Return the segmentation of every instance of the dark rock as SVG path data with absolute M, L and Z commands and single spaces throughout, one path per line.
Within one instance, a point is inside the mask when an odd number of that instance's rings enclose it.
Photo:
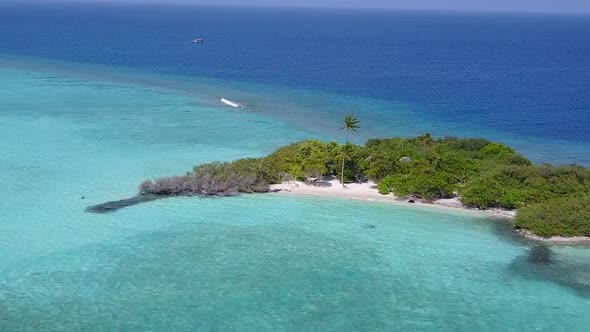
M 93 213 L 97 213 L 102 214 L 107 213 L 111 213 L 123 208 L 143 203 L 152 201 L 157 199 L 162 198 L 162 196 L 156 195 L 140 195 L 130 198 L 116 201 L 112 201 L 92 206 L 87 207 L 84 212 Z
M 415 200 L 414 199 L 410 199 L 409 201 L 408 199 L 408 203 L 415 203 Z

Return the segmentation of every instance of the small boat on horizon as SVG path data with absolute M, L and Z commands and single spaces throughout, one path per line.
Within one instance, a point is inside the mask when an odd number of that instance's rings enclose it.
M 204 43 L 204 39 L 202 38 L 196 38 L 192 40 L 192 43 Z

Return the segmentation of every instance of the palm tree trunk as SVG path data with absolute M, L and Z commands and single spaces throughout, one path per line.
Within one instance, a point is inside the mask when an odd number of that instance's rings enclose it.
M 346 142 L 342 149 L 342 160 L 341 177 L 341 183 L 344 188 L 344 176 L 345 158 L 345 148 L 348 143 L 348 130 L 346 133 Z

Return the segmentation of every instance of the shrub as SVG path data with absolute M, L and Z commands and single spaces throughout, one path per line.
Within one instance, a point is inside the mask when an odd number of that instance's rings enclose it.
M 389 174 L 407 171 L 408 165 L 400 162 L 401 157 L 408 157 L 412 160 L 418 159 L 418 153 L 415 147 L 406 140 L 397 138 L 391 139 L 372 139 L 368 141 L 363 151 L 360 163 L 364 173 L 368 178 L 378 183 Z
M 513 149 L 505 145 L 498 143 L 490 143 L 486 145 L 480 150 L 485 154 L 490 155 L 512 154 L 516 153 Z
M 431 200 L 439 198 L 451 197 L 455 189 L 456 181 L 443 172 L 424 171 L 426 170 L 416 169 L 411 171 L 407 174 L 390 174 L 378 183 L 378 189 L 381 194 L 385 194 L 392 192 L 399 197 L 416 196 L 427 200 Z
M 232 163 L 212 163 L 196 166 L 193 170 L 193 172 L 183 176 L 165 177 L 157 179 L 154 181 L 145 181 L 139 186 L 140 194 L 145 195 L 175 196 L 184 195 L 188 196 L 201 195 L 212 195 L 221 196 L 232 195 L 242 192 L 246 193 L 261 192 L 267 192 L 269 189 L 268 182 L 265 177 L 265 173 L 256 167 L 257 159 L 243 159 Z
M 175 176 L 171 177 L 165 177 L 159 178 L 152 182 L 153 181 L 148 180 L 143 182 L 140 186 L 140 194 L 144 195 L 155 194 L 155 195 L 170 196 L 190 194 L 191 191 L 193 191 L 191 178 L 188 176 Z
M 380 194 L 385 195 L 391 193 L 393 190 L 393 186 L 394 180 L 392 176 L 387 176 L 381 180 L 378 184 L 378 190 Z
M 517 190 L 511 190 L 503 194 L 502 196 L 498 202 L 500 206 L 510 209 L 514 209 L 518 208 L 523 205 L 523 203 L 525 200 L 523 195 L 521 191 Z
M 531 166 L 523 165 L 505 165 L 500 167 L 485 169 L 476 176 L 461 189 L 462 200 L 464 204 L 482 208 L 495 207 L 516 208 L 522 205 L 533 204 L 568 195 L 590 193 L 590 171 L 578 166 L 563 166 L 559 167 L 547 165 Z
M 461 200 L 463 204 L 468 206 L 482 208 L 500 207 L 500 200 L 508 192 L 507 188 L 511 187 L 509 178 L 505 177 L 501 170 L 494 170 L 487 173 L 481 174 L 470 181 L 461 189 Z
M 581 195 L 583 196 L 557 198 L 544 202 L 530 205 L 519 209 L 513 224 L 515 228 L 528 230 L 540 236 L 546 237 L 557 236 L 590 236 L 590 195 Z
M 362 148 L 356 145 L 346 143 L 340 150 L 337 157 L 338 161 L 338 167 L 335 167 L 333 174 L 340 178 L 342 170 L 341 168 L 342 156 L 342 149 L 344 149 L 345 153 L 344 183 L 357 182 L 357 175 L 363 175 L 362 161 L 364 160 Z
M 288 145 L 278 149 L 267 157 L 263 158 L 262 163 L 266 170 L 270 183 L 277 183 L 281 182 L 279 174 L 286 173 L 291 174 L 295 180 L 304 180 L 310 177 L 316 177 L 326 175 L 337 170 L 340 162 L 337 157 L 340 155 L 340 148 L 338 144 L 334 142 L 324 143 L 317 140 L 308 140 Z

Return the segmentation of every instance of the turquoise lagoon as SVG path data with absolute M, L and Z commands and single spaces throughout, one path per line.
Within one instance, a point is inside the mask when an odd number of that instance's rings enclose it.
M 83 213 L 86 206 L 133 195 L 142 179 L 184 172 L 196 163 L 262 155 L 285 143 L 310 137 L 329 138 L 335 135 L 327 109 L 318 108 L 321 94 L 296 103 L 268 87 L 238 88 L 222 81 L 192 82 L 162 78 L 156 81 L 125 71 L 114 76 L 105 70 L 57 70 L 55 66 L 18 66 L 11 63 L 0 70 L 0 330 L 106 330 L 373 331 L 409 330 L 416 331 L 584 331 L 590 326 L 590 249 L 584 248 L 552 247 L 556 263 L 549 267 L 531 267 L 525 260 L 531 245 L 512 236 L 505 224 L 461 213 L 353 201 L 264 195 L 219 199 L 182 198 L 162 200 L 103 215 Z M 218 96 L 228 94 L 247 103 L 252 112 L 242 112 L 218 106 Z M 392 125 L 405 135 L 428 125 L 426 121 L 413 127 Z M 368 133 L 387 134 L 370 120 L 365 127 Z M 311 110 L 308 116 L 296 115 L 295 107 Z M 347 106 L 364 100 L 341 97 Z M 409 111 L 399 104 L 400 115 Z

